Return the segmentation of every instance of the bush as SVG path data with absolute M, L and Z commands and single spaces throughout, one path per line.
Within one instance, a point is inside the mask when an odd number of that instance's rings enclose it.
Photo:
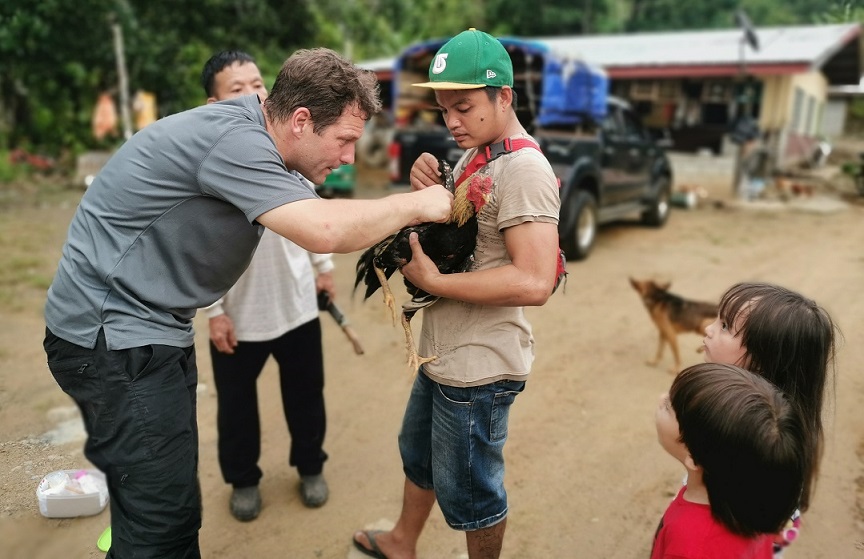
M 21 165 L 14 163 L 11 154 L 8 150 L 0 150 L 0 183 L 7 183 L 12 182 L 23 176 L 27 172 Z

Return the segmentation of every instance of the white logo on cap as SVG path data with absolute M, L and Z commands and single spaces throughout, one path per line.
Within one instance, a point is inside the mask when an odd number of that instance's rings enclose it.
M 486 74 L 486 78 L 489 79 L 495 78 L 497 75 L 494 71 L 490 70 L 487 69 Z
M 446 58 L 448 57 L 448 53 L 443 53 L 436 55 L 432 69 L 432 74 L 440 74 L 445 70 L 446 66 Z

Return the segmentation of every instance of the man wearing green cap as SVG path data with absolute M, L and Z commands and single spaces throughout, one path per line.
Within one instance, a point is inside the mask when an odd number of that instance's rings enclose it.
M 499 40 L 472 28 L 451 39 L 436 54 L 429 68 L 429 82 L 414 85 L 433 89 L 446 124 L 459 146 L 467 150 L 454 169 L 457 185 L 468 180 L 468 198 L 476 204 L 479 229 L 473 263 L 468 273 L 441 275 L 412 233 L 412 260 L 401 269 L 406 279 L 421 289 L 442 298 L 424 310 L 420 354 L 437 356 L 436 360 L 420 367 L 410 396 L 398 441 L 406 477 L 402 512 L 392 531 L 361 531 L 354 534 L 354 545 L 368 556 L 393 559 L 416 557 L 417 541 L 436 499 L 450 527 L 466 532 L 469 558 L 496 558 L 500 556 L 508 510 L 504 479 L 503 447 L 507 437 L 509 407 L 524 387 L 534 358 L 534 338 L 522 307 L 543 305 L 554 290 L 558 260 L 557 226 L 560 204 L 556 178 L 551 167 L 515 115 L 512 60 Z M 417 159 L 411 171 L 411 185 L 416 191 L 441 182 L 436 158 L 426 152 Z

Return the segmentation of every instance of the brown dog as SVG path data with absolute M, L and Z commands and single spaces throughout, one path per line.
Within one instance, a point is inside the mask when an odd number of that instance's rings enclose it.
M 646 362 L 650 365 L 655 367 L 662 357 L 664 344 L 668 344 L 671 348 L 674 358 L 674 368 L 669 369 L 673 374 L 680 371 L 680 359 L 677 341 L 677 334 L 683 332 L 693 332 L 704 336 L 706 327 L 716 319 L 718 312 L 718 304 L 712 303 L 688 300 L 669 292 L 670 282 L 657 282 L 650 280 L 636 280 L 630 277 L 630 283 L 639 294 L 651 318 L 659 332 L 659 339 L 656 357 Z

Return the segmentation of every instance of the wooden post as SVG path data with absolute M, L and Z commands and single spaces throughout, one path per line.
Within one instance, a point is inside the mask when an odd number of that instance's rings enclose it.
M 744 156 L 744 152 L 745 142 L 741 142 L 737 148 L 735 156 L 732 184 L 732 193 L 735 198 L 740 198 L 743 194 L 741 189 L 742 171 L 742 160 Z M 739 75 L 746 80 L 745 43 L 745 38 L 743 35 L 739 41 Z M 748 114 L 742 114 L 740 97 L 736 96 L 735 100 L 736 114 L 736 120 L 740 123 L 743 117 L 750 115 Z M 734 89 L 735 82 L 732 84 Z
M 111 23 L 118 76 L 120 101 L 121 120 L 124 138 L 127 140 L 133 135 L 130 108 L 128 81 L 125 58 L 122 31 L 121 27 L 112 14 Z
M 747 71 L 745 55 L 746 45 L 750 46 L 755 51 L 759 51 L 759 42 L 753 25 L 743 9 L 738 9 L 735 13 L 735 20 L 742 32 L 739 42 L 739 76 L 743 79 L 744 107 L 742 112 L 740 99 L 736 99 L 737 120 L 741 123 L 743 118 L 750 117 L 752 106 L 751 98 L 752 94 L 747 77 Z M 738 147 L 736 154 L 734 167 L 732 191 L 734 196 L 739 197 L 744 194 L 741 190 L 741 182 L 743 174 L 742 165 L 745 150 L 746 142 L 742 142 Z

